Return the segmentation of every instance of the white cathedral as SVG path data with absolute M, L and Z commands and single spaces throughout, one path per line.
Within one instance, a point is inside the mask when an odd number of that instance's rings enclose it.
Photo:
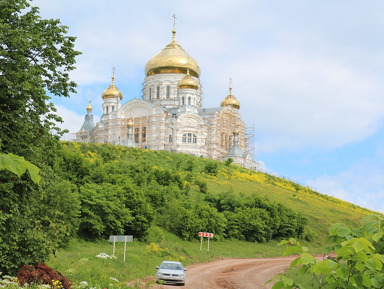
M 210 108 L 202 108 L 202 88 L 199 78 L 201 71 L 198 63 L 175 40 L 176 31 L 174 27 L 172 41 L 156 55 L 148 61 L 145 67 L 145 77 L 143 85 L 143 94 L 141 99 L 134 99 L 122 104 L 123 93 L 115 86 L 115 78 L 113 73 L 111 85 L 102 94 L 103 102 L 102 106 L 103 114 L 98 123 L 94 126 L 91 101 L 88 105 L 84 123 L 76 136 L 76 142 L 88 142 L 107 143 L 154 150 L 165 150 L 184 153 L 224 161 L 231 158 L 235 164 L 254 170 L 258 169 L 259 164 L 253 160 L 249 150 L 251 145 L 247 143 L 247 137 L 244 123 L 239 113 L 240 103 L 232 94 L 232 89 L 230 84 L 229 94 L 221 103 L 220 107 Z

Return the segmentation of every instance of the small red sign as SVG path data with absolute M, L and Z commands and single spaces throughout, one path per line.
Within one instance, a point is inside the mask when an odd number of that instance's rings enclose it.
M 212 233 L 203 232 L 199 232 L 198 235 L 198 236 L 203 237 L 213 238 L 214 234 Z

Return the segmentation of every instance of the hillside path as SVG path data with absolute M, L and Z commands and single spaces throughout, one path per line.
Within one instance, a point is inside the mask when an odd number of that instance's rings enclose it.
M 186 273 L 186 283 L 185 287 L 170 285 L 162 285 L 154 284 L 149 288 L 154 289 L 162 288 L 163 289 L 177 288 L 194 289 L 269 289 L 273 287 L 273 281 L 265 286 L 264 283 L 279 273 L 283 273 L 285 269 L 289 267 L 290 262 L 298 256 L 289 256 L 287 257 L 266 258 L 254 259 L 224 259 L 202 264 L 196 264 L 185 267 L 188 269 Z

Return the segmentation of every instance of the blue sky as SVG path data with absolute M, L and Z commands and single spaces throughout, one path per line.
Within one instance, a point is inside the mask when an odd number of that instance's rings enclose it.
M 78 92 L 69 99 L 53 98 L 54 102 L 65 121 L 64 126 L 73 133 L 81 128 L 89 98 L 92 98 L 93 111 L 96 121 L 101 115 L 101 93 L 111 83 L 112 66 L 116 67 L 116 84 L 123 94 L 123 103 L 136 97 L 140 99 L 145 63 L 171 41 L 173 20 L 172 15 L 176 13 L 176 38 L 183 48 L 199 62 L 202 71 L 203 107 L 217 107 L 228 94 L 229 77 L 233 79 L 233 93 L 241 104 L 240 112 L 247 125 L 254 128 L 255 159 L 264 163 L 267 170 L 310 187 L 320 192 L 384 213 L 384 81 L 384 34 L 383 1 L 326 0 L 322 1 L 286 0 L 275 1 L 241 0 L 150 1 L 100 0 L 33 0 L 33 5 L 40 7 L 42 18 L 60 18 L 63 24 L 69 26 L 69 34 L 77 37 L 76 48 L 83 53 L 77 60 L 77 70 L 72 73 L 72 79 L 78 83 Z

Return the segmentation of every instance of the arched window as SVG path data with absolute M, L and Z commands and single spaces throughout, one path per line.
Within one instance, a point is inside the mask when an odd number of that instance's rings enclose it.
M 191 105 L 191 97 L 189 95 L 188 100 L 188 105 Z
M 170 97 L 170 86 L 166 86 L 166 98 L 169 99 Z
M 106 106 L 106 114 L 110 113 L 108 111 L 108 106 Z
M 195 134 L 189 133 L 185 133 L 187 134 L 183 134 L 182 138 L 182 142 L 185 143 L 192 143 L 196 144 L 197 142 L 197 138 Z
M 152 90 L 153 89 L 149 88 L 149 99 L 151 99 L 152 95 Z
M 172 135 L 169 135 L 169 143 L 172 143 L 173 142 L 172 137 Z
M 185 103 L 185 97 L 182 97 L 182 105 L 186 104 Z
M 159 99 L 160 97 L 160 86 L 157 86 L 156 93 L 156 98 Z

